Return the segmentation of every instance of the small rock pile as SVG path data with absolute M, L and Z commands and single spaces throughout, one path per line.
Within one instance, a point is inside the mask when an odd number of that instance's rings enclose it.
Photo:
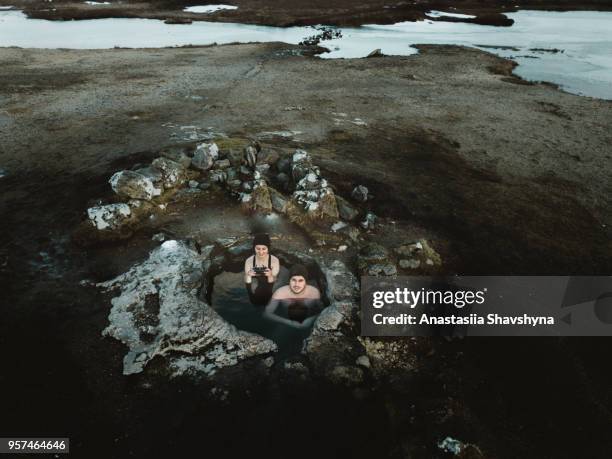
M 434 273 L 441 265 L 441 257 L 431 246 L 425 239 L 420 240 L 396 247 L 392 252 L 380 244 L 372 243 L 365 245 L 361 250 L 358 260 L 358 267 L 361 275 L 378 276 L 395 276 L 399 272 L 398 268 L 409 274 L 413 272 L 426 273 Z
M 292 174 L 295 184 L 295 190 L 293 194 L 295 201 L 303 207 L 311 217 L 318 219 L 339 219 L 339 213 L 335 195 L 327 180 L 321 176 L 320 169 L 312 164 L 312 161 L 308 153 L 302 150 L 296 150 L 292 159 Z

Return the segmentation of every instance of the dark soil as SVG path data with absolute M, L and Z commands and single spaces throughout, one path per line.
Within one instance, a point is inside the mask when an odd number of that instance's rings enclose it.
M 501 0 L 486 2 L 474 0 L 455 1 L 437 0 L 428 0 L 421 2 L 389 2 L 385 0 L 371 0 L 363 1 L 341 0 L 332 3 L 320 0 L 306 2 L 299 0 L 266 1 L 254 0 L 232 0 L 229 4 L 238 6 L 237 10 L 227 10 L 208 15 L 182 12 L 183 7 L 200 4 L 196 2 L 164 0 L 147 2 L 133 1 L 92 6 L 68 0 L 55 0 L 51 9 L 48 2 L 41 1 L 33 3 L 25 0 L 18 0 L 9 4 L 24 9 L 28 16 L 34 18 L 61 20 L 121 17 L 133 18 L 138 17 L 177 21 L 184 19 L 229 22 L 279 26 L 306 25 L 322 24 L 340 26 L 358 26 L 364 24 L 386 24 L 404 21 L 422 20 L 426 18 L 425 13 L 431 10 L 438 10 L 463 13 L 478 16 L 474 19 L 444 18 L 434 19 L 455 22 L 470 22 L 498 26 L 508 26 L 513 23 L 503 13 L 517 10 L 515 3 Z M 612 3 L 607 0 L 592 0 L 588 2 L 531 0 L 520 4 L 520 9 L 553 10 L 559 11 L 578 10 L 599 10 L 608 11 L 612 9 Z
M 232 391 L 229 403 L 213 399 L 209 381 L 165 380 L 150 374 L 126 377 L 122 375 L 123 345 L 103 337 L 111 299 L 80 281 L 108 279 L 142 259 L 154 245 L 148 232 L 111 246 L 84 249 L 72 243 L 71 235 L 94 200 L 112 198 L 107 180 L 114 171 L 153 159 L 161 148 L 185 143 L 180 126 L 197 125 L 248 138 L 261 131 L 299 130 L 298 140 L 277 139 L 277 144 L 307 148 L 342 196 L 357 184 L 366 184 L 373 192 L 372 210 L 382 217 L 417 225 L 446 240 L 445 270 L 467 274 L 607 274 L 611 272 L 609 153 L 612 103 L 565 94 L 546 85 L 512 85 L 511 64 L 483 52 L 453 47 L 421 47 L 422 53 L 413 57 L 331 61 L 295 55 L 296 48 L 281 43 L 184 49 L 81 51 L 0 50 L 3 79 L 13 88 L 0 92 L 3 107 L 0 158 L 7 175 L 0 179 L 0 363 L 1 436 L 69 436 L 74 458 L 182 456 L 195 449 L 201 455 L 331 457 L 446 457 L 435 444 L 447 436 L 476 444 L 486 458 L 609 457 L 612 402 L 605 349 L 608 339 L 472 339 L 437 343 L 418 372 L 401 373 L 358 397 L 316 381 L 302 386 L 277 374 L 265 379 L 256 368 L 239 367 L 244 384 L 236 389 L 222 375 L 216 385 Z M 366 126 L 351 123 L 356 117 L 367 121 Z

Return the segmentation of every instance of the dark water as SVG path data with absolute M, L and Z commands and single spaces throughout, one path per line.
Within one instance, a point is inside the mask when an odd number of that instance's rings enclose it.
M 250 303 L 245 286 L 243 273 L 223 272 L 214 278 L 214 285 L 211 300 L 212 307 L 226 320 L 242 330 L 259 334 L 274 341 L 279 347 L 278 358 L 285 358 L 300 353 L 304 339 L 310 334 L 310 329 L 296 329 L 286 325 L 269 320 L 262 315 L 266 306 L 255 306 Z M 281 272 L 280 281 L 284 277 Z

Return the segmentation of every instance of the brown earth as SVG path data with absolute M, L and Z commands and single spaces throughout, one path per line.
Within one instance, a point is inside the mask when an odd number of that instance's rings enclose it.
M 221 11 L 211 15 L 188 13 L 182 11 L 184 7 L 201 4 L 196 2 L 164 0 L 147 2 L 139 1 L 113 2 L 109 5 L 89 5 L 71 0 L 55 0 L 52 5 L 45 1 L 19 0 L 15 1 L 1 0 L 0 4 L 12 5 L 23 9 L 29 17 L 60 20 L 120 17 L 134 17 L 177 20 L 184 19 L 243 23 L 280 26 L 323 24 L 341 26 L 355 26 L 374 23 L 383 24 L 405 21 L 423 20 L 428 10 L 441 10 L 476 15 L 477 19 L 442 18 L 437 20 L 472 22 L 492 25 L 507 26 L 513 22 L 500 13 L 517 11 L 516 3 L 502 0 L 486 2 L 475 0 L 427 0 L 418 2 L 375 0 L 360 1 L 342 0 L 331 2 L 319 0 L 305 2 L 301 0 L 282 0 L 261 2 L 261 0 L 236 0 L 225 3 L 239 7 L 233 11 Z M 520 9 L 555 10 L 559 11 L 578 10 L 597 10 L 608 11 L 612 9 L 612 4 L 609 0 L 571 1 L 555 0 L 556 1 L 532 0 L 520 3 Z
M 211 443 L 205 452 L 246 453 L 259 441 L 278 454 L 295 445 L 291 426 L 298 428 L 298 440 L 306 439 L 298 457 L 363 457 L 375 454 L 385 457 L 441 457 L 434 443 L 449 434 L 477 444 L 491 457 L 605 457 L 609 449 L 610 395 L 608 366 L 601 364 L 603 341 L 483 340 L 453 343 L 431 358 L 430 367 L 398 396 L 386 395 L 357 404 L 347 394 L 327 393 L 307 401 L 294 394 L 275 394 L 264 403 L 255 396 L 231 408 L 202 402 L 202 388 L 171 383 L 150 388 L 141 379 L 121 377 L 122 346 L 99 337 L 108 315 L 108 297 L 78 284 L 82 279 L 107 276 L 142 258 L 153 245 L 148 235 L 125 242 L 106 253 L 74 247 L 69 238 L 90 203 L 112 196 L 107 180 L 114 171 L 152 159 L 161 148 L 195 143 L 184 136 L 191 126 L 244 138 L 271 131 L 293 131 L 292 138 L 272 137 L 268 142 L 308 149 L 342 195 L 361 182 L 373 191 L 372 210 L 385 219 L 425 228 L 445 243 L 445 270 L 465 274 L 609 274 L 612 270 L 612 184 L 609 179 L 612 107 L 610 102 L 567 94 L 549 85 L 528 84 L 511 75 L 512 63 L 481 51 L 449 46 L 422 46 L 418 56 L 329 61 L 300 55 L 300 49 L 284 43 L 172 49 L 83 51 L 0 49 L 0 166 L 7 176 L 0 178 L 0 269 L 3 313 L 0 325 L 1 405 L 14 416 L 3 418 L 0 430 L 7 436 L 32 432 L 73 437 L 76 457 L 143 457 L 163 451 L 167 455 L 204 432 Z M 269 424 L 284 429 L 280 439 L 268 431 Z M 304 417 L 299 410 L 305 405 L 311 414 Z M 272 389 L 257 386 L 252 393 Z

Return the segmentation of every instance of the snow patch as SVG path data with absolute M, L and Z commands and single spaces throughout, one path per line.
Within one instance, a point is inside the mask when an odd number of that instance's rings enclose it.
M 235 6 L 222 4 L 216 5 L 208 5 L 192 6 L 184 8 L 183 12 L 199 13 L 203 13 L 208 14 L 216 12 L 222 10 L 235 10 L 239 7 Z
M 474 15 L 470 15 L 457 13 L 445 12 L 434 10 L 427 12 L 426 15 L 433 18 L 448 17 L 458 18 L 465 19 L 472 19 L 477 17 Z

